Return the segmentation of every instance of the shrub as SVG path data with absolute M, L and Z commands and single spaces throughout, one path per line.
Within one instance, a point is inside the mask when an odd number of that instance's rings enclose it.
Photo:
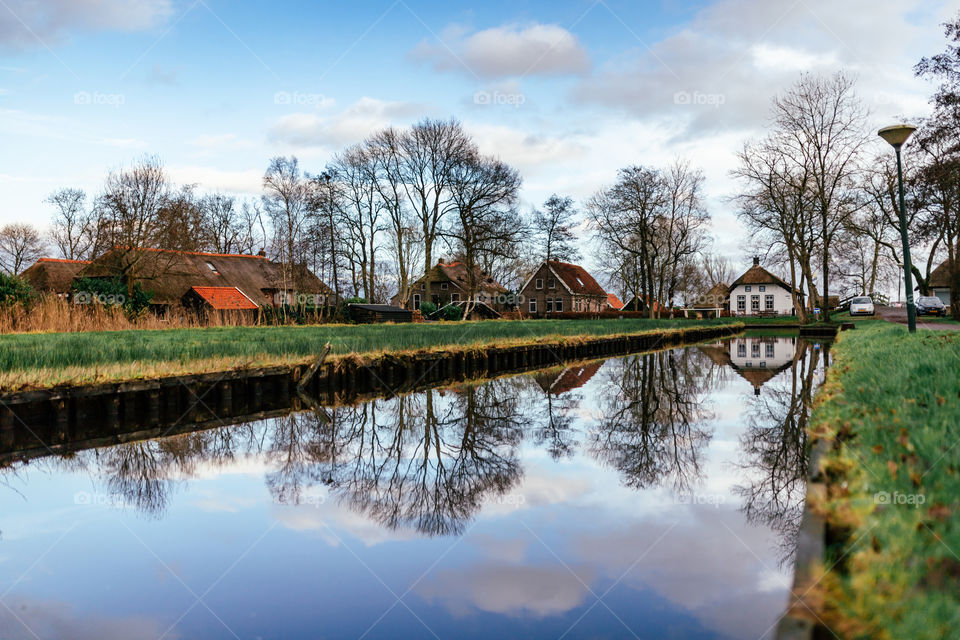
M 72 299 L 75 304 L 98 304 L 112 306 L 122 306 L 130 315 L 137 315 L 149 307 L 152 297 L 152 293 L 145 291 L 139 281 L 133 285 L 132 291 L 128 292 L 126 285 L 121 278 L 108 279 L 104 278 L 78 278 L 72 284 Z
M 26 280 L 20 277 L 14 276 L 9 276 L 0 272 L 0 305 L 27 304 L 34 298 L 34 293 L 32 288 Z
M 434 313 L 437 309 L 437 305 L 431 302 L 424 302 L 420 304 L 419 309 L 424 316 L 429 316 Z
M 462 318 L 463 310 L 461 307 L 454 305 L 449 305 L 444 307 L 442 311 L 443 319 L 450 321 L 457 321 Z

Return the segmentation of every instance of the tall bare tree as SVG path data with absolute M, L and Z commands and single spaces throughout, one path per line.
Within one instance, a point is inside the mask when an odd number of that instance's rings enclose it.
M 264 192 L 261 199 L 265 210 L 271 221 L 274 235 L 273 248 L 274 254 L 283 265 L 284 288 L 295 287 L 294 277 L 296 266 L 305 262 L 307 221 L 311 211 L 311 188 L 301 170 L 296 156 L 286 157 L 278 156 L 271 159 L 263 179 Z
M 61 257 L 70 260 L 85 260 L 95 253 L 99 227 L 96 220 L 86 208 L 86 194 L 82 189 L 65 188 L 54 191 L 45 201 L 56 209 L 52 220 L 50 236 Z
M 553 260 L 570 261 L 578 259 L 580 254 L 576 244 L 577 239 L 573 231 L 577 216 L 573 199 L 569 197 L 563 197 L 553 194 L 544 203 L 542 208 L 534 210 L 532 216 L 532 228 L 538 245 L 537 249 L 544 260 Z

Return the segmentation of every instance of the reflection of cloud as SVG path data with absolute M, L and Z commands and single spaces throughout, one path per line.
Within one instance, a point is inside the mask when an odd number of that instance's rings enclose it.
M 774 620 L 766 618 L 785 607 L 789 583 L 788 576 L 776 570 L 778 561 L 767 530 L 746 524 L 733 503 L 716 507 L 708 504 L 684 506 L 685 515 L 678 515 L 682 520 L 665 536 L 661 538 L 668 524 L 662 517 L 656 521 L 639 523 L 607 534 L 590 532 L 579 536 L 572 541 L 581 562 L 603 568 L 615 579 L 641 556 L 642 560 L 623 580 L 624 584 L 655 591 L 674 603 L 689 610 L 705 625 L 734 637 L 759 637 Z M 728 615 L 733 608 L 739 615 Z
M 338 538 L 346 534 L 359 541 L 368 547 L 387 542 L 411 540 L 420 537 L 416 531 L 400 528 L 393 530 L 378 523 L 364 514 L 353 511 L 349 506 L 339 504 L 334 498 L 319 504 L 303 504 L 292 506 L 275 505 L 272 509 L 272 517 L 291 530 L 315 532 L 332 546 L 337 546 L 341 543 Z M 331 534 L 332 529 L 336 535 Z
M 517 538 L 495 537 L 483 534 L 473 534 L 467 540 L 471 545 L 479 549 L 487 557 L 504 562 L 517 563 L 522 562 L 525 556 L 528 543 L 525 538 Z
M 156 640 L 163 632 L 166 626 L 145 618 L 110 618 L 85 616 L 60 603 L 9 598 L 4 602 L 17 615 L 15 616 L 5 607 L 0 607 L 0 633 L 5 640 L 34 640 L 38 638 L 55 638 L 59 640 Z M 164 637 L 177 638 L 176 634 L 168 634 Z
M 514 616 L 529 615 L 540 618 L 564 613 L 581 605 L 588 592 L 587 587 L 564 567 L 550 568 L 485 565 L 441 572 L 421 583 L 416 592 L 429 602 L 436 600 L 444 605 L 454 615 L 466 615 L 477 610 Z M 573 568 L 584 582 L 589 584 L 592 578 L 588 567 Z

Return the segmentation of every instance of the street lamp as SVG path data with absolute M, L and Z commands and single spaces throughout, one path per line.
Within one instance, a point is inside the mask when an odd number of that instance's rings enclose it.
M 904 124 L 899 124 L 880 129 L 877 134 L 895 148 L 896 153 L 899 191 L 899 216 L 901 236 L 903 248 L 904 276 L 909 332 L 916 332 L 916 311 L 913 296 L 912 276 L 911 272 L 912 266 L 907 231 L 901 152 L 902 145 L 916 129 L 914 125 Z

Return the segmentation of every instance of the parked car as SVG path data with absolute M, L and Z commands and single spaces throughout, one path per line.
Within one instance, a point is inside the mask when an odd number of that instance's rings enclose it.
M 917 299 L 916 306 L 916 312 L 918 316 L 927 315 L 942 316 L 946 316 L 946 308 L 944 304 L 938 297 L 932 296 L 922 296 Z
M 850 302 L 850 315 L 864 315 L 871 316 L 875 315 L 875 308 L 872 300 L 869 296 L 854 297 Z

